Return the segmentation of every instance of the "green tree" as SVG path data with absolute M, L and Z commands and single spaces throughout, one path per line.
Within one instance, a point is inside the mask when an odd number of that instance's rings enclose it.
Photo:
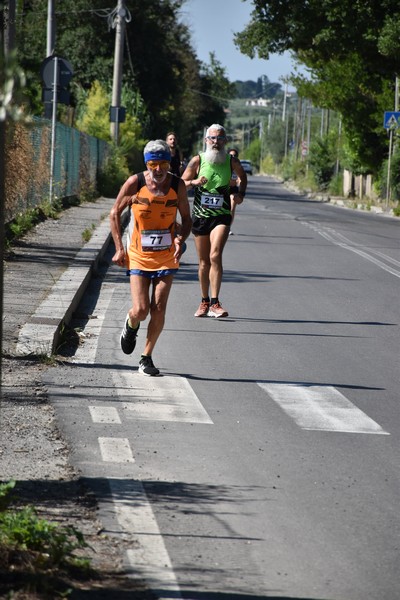
M 228 81 L 224 75 L 221 81 L 215 81 L 221 75 L 222 67 L 212 60 L 210 65 L 204 65 L 198 60 L 192 47 L 189 29 L 180 22 L 178 13 L 185 0 L 126 0 L 130 18 L 126 26 L 123 66 L 123 87 L 132 90 L 140 100 L 141 114 L 131 111 L 131 105 L 127 106 L 127 112 L 140 120 L 144 139 L 163 137 L 171 129 L 176 130 L 180 143 L 188 149 L 197 130 L 203 127 L 214 115 L 224 116 L 225 101 L 213 98 L 212 103 L 204 94 L 210 94 L 210 88 L 215 96 L 226 97 Z M 98 81 L 104 89 L 110 90 L 112 85 L 115 32 L 113 28 L 114 9 L 107 0 L 56 0 L 56 53 L 68 59 L 73 68 L 74 74 L 71 86 L 78 117 L 82 119 L 80 103 L 85 100 L 84 92 L 90 90 L 93 82 Z M 23 3 L 23 10 L 19 11 L 17 32 L 19 59 L 27 72 L 28 87 L 31 92 L 31 106 L 38 115 L 43 107 L 40 100 L 41 93 L 39 77 L 40 66 L 46 54 L 47 0 L 30 0 Z
M 265 135 L 265 147 L 266 151 L 270 154 L 276 164 L 281 163 L 284 157 L 285 153 L 285 123 L 278 119 L 277 119 L 272 122 L 269 130 Z
M 81 106 L 81 117 L 77 119 L 76 124 L 77 128 L 95 137 L 110 141 L 110 133 L 109 110 L 110 103 L 109 96 L 104 89 L 99 81 L 95 81 L 86 96 L 85 104 Z
M 251 98 L 256 96 L 257 83 L 251 80 L 241 81 L 234 81 L 234 83 L 236 90 L 236 97 L 241 98 Z
M 66 58 L 72 65 L 74 74 L 71 86 L 73 93 L 75 88 L 90 89 L 93 81 L 97 80 L 103 84 L 110 80 L 112 73 L 115 35 L 108 30 L 107 20 L 101 17 L 106 15 L 110 3 L 105 0 L 98 0 L 94 6 L 93 0 L 76 0 L 72 3 L 67 0 L 58 0 L 55 4 L 55 28 L 56 32 L 55 45 L 56 53 Z M 27 72 L 29 89 L 40 90 L 40 66 L 46 55 L 47 5 L 47 0 L 31 0 L 20 4 L 21 9 L 18 13 L 17 22 L 17 45 L 20 62 Z
M 312 99 L 315 105 L 336 110 L 342 114 L 344 127 L 350 145 L 359 158 L 360 168 L 376 171 L 387 151 L 387 145 L 382 125 L 383 111 L 393 109 L 394 87 L 394 77 L 400 68 L 399 17 L 398 4 L 393 0 L 354 2 L 346 0 L 294 0 L 289 3 L 283 3 L 279 0 L 255 0 L 251 23 L 241 32 L 236 35 L 236 41 L 242 52 L 253 57 L 257 53 L 263 58 L 268 58 L 270 53 L 290 51 L 310 70 L 310 78 L 297 76 L 294 80 L 300 94 Z
M 323 190 L 327 189 L 334 174 L 337 156 L 337 131 L 331 131 L 328 135 L 315 139 L 311 145 L 308 163 L 314 175 L 316 183 L 318 184 L 319 189 Z

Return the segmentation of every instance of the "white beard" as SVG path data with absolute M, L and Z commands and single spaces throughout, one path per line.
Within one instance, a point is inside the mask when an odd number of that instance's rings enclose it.
M 153 185 L 152 193 L 156 196 L 164 196 L 165 194 L 163 190 L 158 188 L 165 182 L 169 172 L 165 172 L 158 178 L 154 175 L 153 171 L 149 170 L 150 180 Z
M 225 147 L 220 150 L 217 150 L 210 147 L 208 147 L 204 153 L 204 157 L 206 161 L 212 164 L 222 164 L 225 160 L 227 155 Z

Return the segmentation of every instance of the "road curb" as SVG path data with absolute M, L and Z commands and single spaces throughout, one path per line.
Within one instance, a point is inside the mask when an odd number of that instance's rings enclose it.
M 35 354 L 50 356 L 55 353 L 60 344 L 62 335 L 66 325 L 70 323 L 73 314 L 80 302 L 92 276 L 96 271 L 106 251 L 111 240 L 111 234 L 108 219 L 105 219 L 94 231 L 89 242 L 82 247 L 75 257 L 73 263 L 61 276 L 52 288 L 48 296 L 39 306 L 20 331 L 17 344 L 16 353 L 21 356 Z

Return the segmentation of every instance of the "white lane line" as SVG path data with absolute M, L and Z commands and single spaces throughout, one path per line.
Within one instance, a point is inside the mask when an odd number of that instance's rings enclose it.
M 80 338 L 81 344 L 78 348 L 73 358 L 73 362 L 78 362 L 87 364 L 91 364 L 95 363 L 99 337 L 104 323 L 106 313 L 111 301 L 115 289 L 115 285 L 103 284 L 102 288 L 95 307 L 85 327 L 83 332 L 80 333 Z
M 294 420 L 301 428 L 309 430 L 319 430 L 337 432 L 357 433 L 391 435 L 362 411 L 355 406 L 342 394 L 332 386 L 313 386 L 294 384 L 273 384 L 258 382 L 259 386 Z
M 170 600 L 182 598 L 172 565 L 154 514 L 142 483 L 138 481 L 129 480 L 108 479 L 118 521 L 123 531 L 132 534 L 139 543 L 133 548 L 127 549 L 127 558 L 134 572 L 139 572 L 151 588 L 163 591 L 162 595 L 157 594 L 157 600 Z
M 143 420 L 181 422 L 204 424 L 213 424 L 213 422 L 197 397 L 186 378 L 174 376 L 166 376 L 153 378 L 144 376 L 136 372 L 121 372 L 113 373 L 114 383 L 120 397 L 129 397 L 129 401 L 122 405 L 127 418 Z
M 320 235 L 329 241 L 338 246 L 355 253 L 376 265 L 380 268 L 393 275 L 400 278 L 400 271 L 389 266 L 380 260 L 370 255 L 369 253 L 378 255 L 385 260 L 395 265 L 399 264 L 397 261 L 374 249 L 370 249 L 358 244 L 355 244 L 331 228 L 325 228 L 322 226 L 304 222 L 302 224 L 309 227 L 315 231 Z
M 374 248 L 369 247 L 368 250 L 369 253 L 379 256 L 384 260 L 396 266 L 400 267 L 400 261 L 397 260 Z M 339 233 L 332 230 L 335 235 L 346 244 L 348 244 L 354 247 L 358 247 L 365 248 L 360 244 L 354 243 L 343 235 Z
M 122 463 L 135 462 L 130 446 L 128 438 L 100 437 L 98 439 L 102 460 L 105 462 Z
M 117 409 L 113 407 L 107 407 L 89 406 L 89 409 L 93 423 L 112 423 L 121 424 L 121 422 Z

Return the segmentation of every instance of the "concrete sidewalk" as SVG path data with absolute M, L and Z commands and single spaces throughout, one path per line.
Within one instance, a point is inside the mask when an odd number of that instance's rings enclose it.
M 108 216 L 115 199 L 100 198 L 95 202 L 89 202 L 63 211 L 57 220 L 49 219 L 39 224 L 13 246 L 11 253 L 5 260 L 3 302 L 3 351 L 5 355 L 51 354 L 56 352 L 64 324 L 68 324 L 84 293 L 92 275 L 95 271 L 105 252 L 111 239 Z M 90 241 L 85 243 L 83 233 L 91 233 Z

